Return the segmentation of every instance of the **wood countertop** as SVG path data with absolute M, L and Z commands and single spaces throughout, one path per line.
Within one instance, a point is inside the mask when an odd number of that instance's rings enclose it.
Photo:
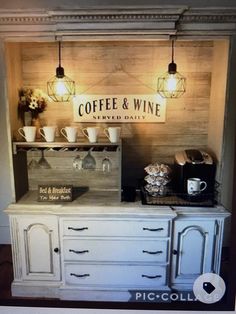
M 186 215 L 203 216 L 215 215 L 220 216 L 229 216 L 230 214 L 223 206 L 205 207 L 193 207 L 165 206 L 143 205 L 138 196 L 135 202 L 120 202 L 118 198 L 118 193 L 114 191 L 87 191 L 77 197 L 71 202 L 58 203 L 54 202 L 38 202 L 38 191 L 28 191 L 18 202 L 10 204 L 4 211 L 8 214 L 48 214 L 57 215 L 55 214 L 63 215 L 74 214 L 91 215 L 98 214 L 100 217 L 104 215 L 112 215 L 129 217 L 136 216 L 144 217 L 161 216 L 159 217 L 173 218 L 180 215 L 183 217 Z
M 27 214 L 25 213 L 34 214 L 58 214 L 62 215 L 75 214 L 91 215 L 98 214 L 100 218 L 103 215 L 120 215 L 125 217 L 134 215 L 137 216 L 137 214 L 144 217 L 148 215 L 148 217 L 157 215 L 163 217 L 175 217 L 176 215 L 172 209 L 168 206 L 157 206 L 143 205 L 138 197 L 135 202 L 121 202 L 118 198 L 118 192 L 112 191 L 87 191 L 76 198 L 71 202 L 58 203 L 52 202 L 40 202 L 37 200 L 38 196 L 38 191 L 29 191 L 16 203 L 11 203 L 5 211 L 8 214 Z

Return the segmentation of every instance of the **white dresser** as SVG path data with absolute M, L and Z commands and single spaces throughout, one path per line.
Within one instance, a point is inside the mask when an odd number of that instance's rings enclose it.
M 73 298 L 76 294 L 76 299 L 80 297 L 82 290 L 84 300 L 89 293 L 83 290 L 88 290 L 99 300 L 103 299 L 107 300 L 111 294 L 111 289 L 119 298 L 123 299 L 125 294 L 128 298 L 127 290 L 142 289 L 168 289 L 169 285 L 170 249 L 170 241 L 172 221 L 169 217 L 159 217 L 157 209 L 157 214 L 154 218 L 142 217 L 135 215 L 131 218 L 119 218 L 115 215 L 107 216 L 103 218 L 83 218 L 78 216 L 73 219 L 63 218 L 60 219 L 60 228 L 62 251 L 62 274 L 63 288 L 62 298 L 66 295 L 66 299 Z
M 35 194 L 29 193 L 19 203 L 10 205 L 6 211 L 10 215 L 14 272 L 14 280 L 12 284 L 12 293 L 16 296 L 28 296 L 51 297 L 70 300 L 128 301 L 130 297 L 130 291 L 149 290 L 161 290 L 184 289 L 191 290 L 193 282 L 198 275 L 207 271 L 219 273 L 224 220 L 228 213 L 222 207 L 210 208 L 180 208 L 172 209 L 168 207 L 144 206 L 139 202 L 131 203 L 120 203 L 112 198 L 112 192 L 108 197 L 92 193 L 82 196 L 80 202 L 76 201 L 65 205 L 47 204 L 39 204 L 36 200 Z M 95 206 L 90 205 L 97 199 Z

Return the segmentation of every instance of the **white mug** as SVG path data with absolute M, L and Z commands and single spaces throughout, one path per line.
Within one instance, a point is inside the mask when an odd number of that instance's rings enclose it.
M 82 129 L 83 134 L 89 139 L 89 142 L 93 143 L 97 142 L 98 135 L 99 131 L 99 127 L 89 127 Z
M 105 135 L 107 136 L 111 143 L 115 143 L 119 141 L 120 137 L 121 128 L 119 127 L 107 127 L 109 128 L 105 128 L 104 131 Z
M 65 127 L 60 130 L 61 134 L 66 138 L 68 142 L 76 142 L 77 136 L 77 128 L 75 127 Z
M 44 127 L 39 129 L 39 132 L 41 135 L 46 141 L 47 142 L 53 142 L 55 138 L 55 134 L 56 128 L 55 126 L 44 126 Z
M 35 141 L 36 131 L 36 127 L 34 126 L 24 126 L 23 128 L 19 128 L 18 131 L 21 136 L 24 137 L 27 142 L 33 142 Z
M 187 181 L 187 191 L 189 195 L 195 195 L 200 193 L 204 190 L 206 189 L 207 185 L 208 184 L 204 181 L 200 181 L 202 180 L 199 178 L 189 178 Z M 202 186 L 204 187 L 201 187 Z

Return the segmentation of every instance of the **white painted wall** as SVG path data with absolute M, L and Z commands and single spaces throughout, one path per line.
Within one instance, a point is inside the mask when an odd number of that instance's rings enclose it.
M 12 175 L 11 150 L 10 145 L 11 141 L 10 137 L 8 107 L 6 102 L 7 98 L 7 92 L 5 76 L 6 76 L 4 57 L 4 45 L 3 41 L 0 41 L 0 126 L 1 130 L 0 135 L 0 243 L 3 244 L 10 243 L 9 224 L 7 215 L 3 211 L 7 206 L 7 205 L 13 201 L 12 183 L 13 181 Z

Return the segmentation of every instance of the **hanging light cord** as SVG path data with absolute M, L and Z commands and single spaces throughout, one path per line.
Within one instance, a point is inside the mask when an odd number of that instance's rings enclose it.
M 61 67 L 61 41 L 57 42 L 59 43 L 59 67 Z
M 59 78 L 63 78 L 65 76 L 64 69 L 61 65 L 61 41 L 58 41 L 58 58 L 59 64 L 57 68 L 56 69 L 56 77 Z
M 172 63 L 174 63 L 174 41 L 172 38 Z

